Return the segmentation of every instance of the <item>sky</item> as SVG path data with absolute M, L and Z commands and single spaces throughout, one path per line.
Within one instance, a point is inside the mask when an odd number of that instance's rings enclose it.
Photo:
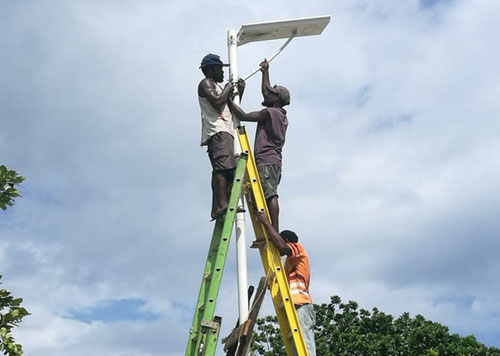
M 200 147 L 200 118 L 196 88 L 203 75 L 198 68 L 202 57 L 212 51 L 227 60 L 226 32 L 243 24 L 331 14 L 331 22 L 321 36 L 297 38 L 270 65 L 271 82 L 287 86 L 292 95 L 280 193 L 280 227 L 296 231 L 311 260 L 311 293 L 315 303 L 327 303 L 333 295 L 397 316 L 405 311 L 448 326 L 451 332 L 465 336 L 471 334 L 486 345 L 500 347 L 500 222 L 497 218 L 500 204 L 500 127 L 499 22 L 500 2 L 489 0 L 371 0 L 236 2 L 95 0 L 75 1 L 0 1 L 0 162 L 26 176 L 14 208 L 0 212 L 0 271 L 3 287 L 25 300 L 23 304 L 31 313 L 13 333 L 29 356 L 103 355 L 116 356 L 178 356 L 184 354 L 213 225 L 210 221 L 210 165 L 204 148 Z M 228 335 L 237 318 L 236 257 L 233 237 L 215 313 L 223 317 L 221 336 Z M 282 44 L 283 40 L 247 44 L 239 48 L 240 73 L 247 74 Z M 248 111 L 260 109 L 259 73 L 248 81 L 242 107 Z M 249 283 L 256 285 L 263 272 L 257 250 L 247 249 Z M 272 302 L 266 298 L 260 315 L 273 314 Z M 253 233 L 249 224 L 246 231 L 249 246 Z

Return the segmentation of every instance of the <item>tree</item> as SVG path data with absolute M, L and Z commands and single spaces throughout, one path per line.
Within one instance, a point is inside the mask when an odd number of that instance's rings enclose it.
M 12 206 L 14 202 L 14 198 L 18 197 L 19 193 L 16 187 L 16 185 L 20 184 L 25 178 L 19 175 L 17 171 L 12 170 L 8 170 L 4 165 L 0 165 L 0 207 L 2 210 L 6 210 L 8 206 Z
M 0 289 L 0 350 L 4 355 L 15 356 L 19 356 L 23 354 L 22 348 L 21 344 L 17 344 L 11 334 L 12 329 L 20 323 L 25 316 L 30 314 L 25 308 L 21 307 L 22 299 L 13 297 L 10 292 L 4 289 Z M 0 208 L 5 211 L 8 206 L 12 206 L 14 202 L 14 198 L 20 196 L 16 186 L 25 179 L 15 171 L 9 170 L 1 164 L 0 169 Z M 3 277 L 0 274 L 0 279 Z
M 17 344 L 11 334 L 12 328 L 19 325 L 19 324 L 25 316 L 29 315 L 29 313 L 25 308 L 21 307 L 22 298 L 14 298 L 11 293 L 4 289 L 0 289 L 0 351 L 2 351 L 4 355 L 16 356 L 24 354 L 23 353 L 21 344 Z M 0 280 L 2 277 L 0 274 Z
M 326 356 L 394 356 L 398 355 L 405 356 L 500 356 L 500 349 L 493 347 L 489 348 L 478 342 L 473 335 L 462 337 L 457 334 L 450 334 L 447 326 L 427 320 L 421 315 L 411 318 L 409 313 L 404 313 L 397 319 L 374 308 L 370 311 L 363 309 L 358 309 L 358 304 L 353 301 L 342 303 L 340 297 L 332 296 L 329 304 L 315 305 L 316 317 L 316 339 L 317 355 Z M 287 356 L 278 326 L 276 317 L 267 316 L 258 320 L 256 333 L 254 337 L 253 349 L 254 355 L 271 356 Z

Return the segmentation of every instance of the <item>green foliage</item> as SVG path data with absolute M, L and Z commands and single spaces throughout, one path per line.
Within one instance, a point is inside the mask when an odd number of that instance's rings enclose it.
M 16 187 L 16 185 L 20 184 L 25 178 L 19 175 L 18 172 L 12 170 L 8 170 L 4 165 L 0 165 L 0 207 L 2 210 L 6 210 L 8 206 L 12 206 L 14 202 L 14 198 L 18 197 L 19 193 Z
M 252 355 L 272 356 L 287 356 L 280 330 L 278 327 L 278 321 L 276 316 L 267 316 L 263 318 L 259 318 L 256 323 L 256 330 L 253 336 L 252 348 Z
M 0 288 L 0 350 L 4 355 L 15 356 L 23 355 L 22 345 L 16 343 L 11 333 L 12 329 L 20 324 L 23 318 L 30 314 L 27 310 L 21 306 L 22 298 L 14 298 L 9 291 Z M 19 196 L 19 193 L 15 186 L 19 184 L 26 179 L 21 176 L 15 171 L 7 169 L 4 165 L 0 165 L 0 208 L 5 211 L 8 206 L 12 206 L 14 202 L 14 198 Z M 0 274 L 0 279 L 3 277 Z
M 2 351 L 4 355 L 15 356 L 19 356 L 23 354 L 22 347 L 20 344 L 16 344 L 14 339 L 11 334 L 12 328 L 19 325 L 19 324 L 25 316 L 29 315 L 29 313 L 25 308 L 21 307 L 22 298 L 14 298 L 11 293 L 4 289 L 0 289 L 0 351 Z M 0 280 L 2 277 L 0 274 Z
M 370 311 L 363 309 L 358 309 L 358 304 L 353 301 L 342 303 L 340 297 L 332 296 L 329 304 L 315 305 L 317 325 L 315 333 L 316 339 L 317 355 L 324 356 L 435 356 L 500 356 L 500 349 L 493 347 L 489 348 L 477 341 L 474 336 L 461 337 L 457 334 L 449 334 L 449 328 L 438 323 L 426 320 L 421 314 L 412 319 L 408 313 L 404 313 L 397 319 L 374 308 Z M 252 347 L 253 355 L 272 356 L 286 356 L 276 317 L 267 316 L 258 320 L 256 333 Z

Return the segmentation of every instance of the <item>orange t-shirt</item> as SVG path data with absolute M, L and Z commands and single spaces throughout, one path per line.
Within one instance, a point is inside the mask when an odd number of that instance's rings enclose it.
M 310 268 L 308 255 L 303 247 L 300 243 L 287 243 L 292 252 L 292 255 L 286 257 L 285 263 L 285 267 L 292 297 L 294 304 L 299 305 L 310 303 L 312 304 L 312 300 L 309 292 L 310 274 Z

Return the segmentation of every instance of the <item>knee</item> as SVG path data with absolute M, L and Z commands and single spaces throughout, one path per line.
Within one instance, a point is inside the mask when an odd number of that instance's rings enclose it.
M 267 205 L 278 205 L 278 196 L 276 195 L 270 197 L 265 201 L 269 204 Z
M 232 182 L 234 179 L 235 174 L 235 170 L 233 169 L 229 169 L 231 170 L 226 170 L 225 172 L 225 176 L 227 181 Z

